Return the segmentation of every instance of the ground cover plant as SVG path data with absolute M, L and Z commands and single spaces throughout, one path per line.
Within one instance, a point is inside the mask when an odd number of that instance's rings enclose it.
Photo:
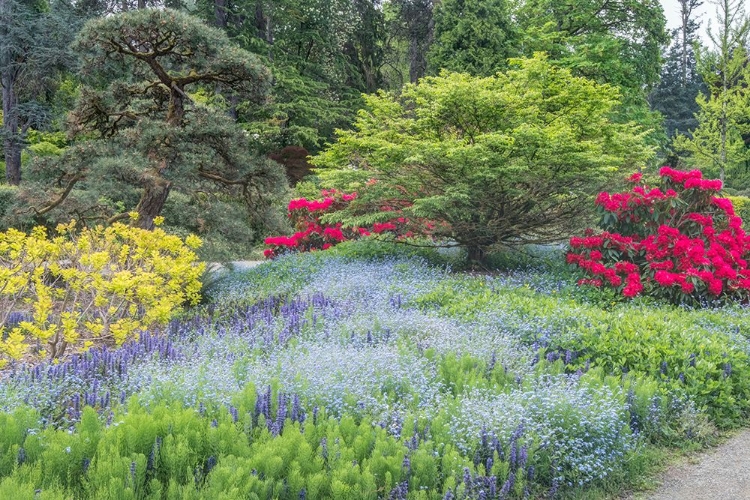
M 283 256 L 223 282 L 210 304 L 174 320 L 162 331 L 145 334 L 118 349 L 96 348 L 60 362 L 6 369 L 0 384 L 0 498 L 568 498 L 612 490 L 635 481 L 654 454 L 654 444 L 700 443 L 710 439 L 717 429 L 740 425 L 748 412 L 748 312 L 737 305 L 699 311 L 638 301 L 611 303 L 610 296 L 580 289 L 561 266 L 519 268 L 492 275 L 454 274 L 447 265 L 452 257 L 419 251 L 433 261 L 409 254 L 374 256 L 377 242 L 345 242 L 330 251 Z

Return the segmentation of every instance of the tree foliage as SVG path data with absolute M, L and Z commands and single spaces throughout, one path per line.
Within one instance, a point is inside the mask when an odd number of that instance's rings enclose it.
M 392 25 L 394 29 L 393 33 L 399 38 L 405 41 L 408 65 L 409 82 L 414 83 L 427 74 L 427 54 L 433 41 L 435 23 L 434 16 L 436 0 L 392 0 L 390 3 L 394 8 L 396 14 L 395 21 Z
M 76 28 L 76 20 L 64 2 L 56 1 L 49 3 L 43 0 L 34 1 L 0 0 L 0 86 L 2 90 L 2 129 L 0 133 L 5 163 L 5 177 L 7 184 L 18 185 L 21 181 L 21 155 L 26 139 L 26 134 L 31 127 L 42 128 L 50 122 L 51 114 L 48 98 L 58 83 L 58 74 L 72 63 L 68 48 Z
M 668 43 L 664 13 L 658 0 L 525 0 L 520 3 L 517 14 L 522 32 L 524 52 L 544 50 L 549 53 L 550 59 L 572 70 L 574 74 L 587 77 L 602 83 L 610 83 L 629 90 L 638 90 L 656 83 L 659 77 L 662 46 Z
M 621 167 L 633 168 L 649 157 L 651 151 L 642 144 L 642 131 L 633 124 L 617 124 L 610 119 L 620 97 L 615 87 L 572 76 L 569 70 L 556 68 L 540 54 L 532 59 L 515 61 L 513 70 L 484 79 L 454 72 L 426 78 L 417 85 L 407 85 L 399 96 L 383 92 L 365 97 L 369 108 L 358 115 L 355 131 L 339 131 L 337 143 L 312 160 L 325 183 L 343 190 L 357 190 L 358 196 L 343 213 L 333 214 L 347 225 L 361 226 L 390 218 L 388 207 L 404 207 L 405 214 L 437 221 L 446 227 L 435 227 L 436 237 L 450 238 L 473 250 L 474 257 L 495 245 L 556 241 L 579 224 L 592 191 Z
M 718 175 L 723 182 L 726 178 L 729 185 L 747 184 L 747 180 L 741 181 L 742 176 L 747 178 L 750 171 L 750 68 L 748 62 L 748 47 L 750 43 L 750 17 L 745 13 L 742 2 L 734 0 L 716 0 L 717 29 L 708 31 L 713 46 L 698 52 L 698 67 L 708 91 L 706 95 L 697 96 L 698 112 L 696 116 L 699 124 L 690 137 L 681 136 L 675 142 L 675 148 L 686 156 L 686 162 L 690 165 L 702 165 L 713 175 Z
M 507 0 L 442 0 L 435 10 L 434 42 L 428 55 L 430 67 L 437 73 L 443 68 L 450 71 L 465 72 L 480 76 L 489 76 L 507 67 L 507 59 L 518 54 L 516 49 L 518 34 L 512 21 L 510 8 Z
M 651 130 L 649 142 L 654 145 L 663 143 L 666 138 L 662 131 L 661 117 L 656 113 L 651 112 L 646 99 L 648 93 L 659 80 L 662 49 L 669 41 L 663 9 L 659 0 L 521 0 L 514 12 L 521 38 L 517 43 L 522 49 L 522 54 L 528 56 L 535 51 L 546 51 L 553 62 L 572 71 L 574 75 L 592 79 L 597 82 L 615 85 L 621 90 L 620 121 L 635 120 Z
M 672 138 L 677 134 L 689 135 L 698 125 L 695 115 L 699 110 L 696 100 L 697 96 L 705 91 L 705 85 L 698 69 L 695 48 L 700 42 L 700 24 L 695 17 L 695 9 L 703 3 L 697 0 L 680 0 L 682 25 L 672 32 L 672 43 L 667 51 L 659 82 L 649 96 L 649 101 L 653 109 L 663 114 L 667 137 Z
M 259 135 L 267 151 L 278 151 L 287 146 L 299 146 L 315 151 L 331 138 L 336 127 L 349 126 L 357 108 L 361 106 L 360 93 L 374 91 L 383 85 L 384 46 L 385 28 L 383 11 L 378 1 L 368 0 L 303 1 L 299 0 L 198 0 L 197 5 L 202 16 L 225 31 L 234 42 L 258 56 L 273 74 L 269 91 L 271 98 L 261 107 L 250 108 L 231 102 L 232 111 L 248 130 Z M 231 101 L 237 99 L 221 89 Z

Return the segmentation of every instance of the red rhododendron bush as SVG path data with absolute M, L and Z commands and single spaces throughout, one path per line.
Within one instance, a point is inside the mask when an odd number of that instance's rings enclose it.
M 322 190 L 323 199 L 309 200 L 305 198 L 293 199 L 288 206 L 288 215 L 296 232 L 290 236 L 277 236 L 266 238 L 264 242 L 270 247 L 263 252 L 268 259 L 285 253 L 327 249 L 341 242 L 375 234 L 389 234 L 401 239 L 413 237 L 414 233 L 411 229 L 416 223 L 402 215 L 399 208 L 387 205 L 380 207 L 382 211 L 393 212 L 393 218 L 385 222 L 375 222 L 366 227 L 343 227 L 341 223 L 328 223 L 321 221 L 324 216 L 343 209 L 358 196 L 355 192 L 348 194 L 333 190 Z M 430 223 L 420 223 L 420 234 L 426 234 L 430 228 Z
M 600 192 L 595 202 L 601 215 L 601 234 L 588 230 L 585 237 L 571 237 L 567 261 L 583 270 L 587 276 L 578 284 L 614 288 L 627 297 L 646 295 L 666 299 L 674 303 L 713 301 L 717 299 L 746 300 L 750 294 L 750 271 L 747 260 L 750 253 L 750 238 L 742 228 L 742 219 L 736 215 L 731 201 L 719 195 L 722 185 L 721 181 L 704 179 L 699 169 L 686 172 L 664 167 L 658 172 L 664 182 L 662 187 L 648 187 L 643 182 L 641 174 L 635 174 L 628 179 L 634 185 L 630 191 L 621 193 Z

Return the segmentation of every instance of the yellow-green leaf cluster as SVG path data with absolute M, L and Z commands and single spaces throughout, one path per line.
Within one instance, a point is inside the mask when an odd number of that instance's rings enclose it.
M 58 226 L 55 237 L 49 237 L 44 228 L 36 228 L 28 234 L 12 229 L 0 234 L 0 367 L 11 359 L 19 359 L 28 354 L 30 345 L 46 344 L 44 350 L 53 358 L 62 356 L 69 348 L 77 349 L 88 348 L 98 343 L 120 344 L 138 335 L 141 330 L 164 324 L 184 305 L 198 303 L 201 285 L 200 278 L 205 268 L 192 250 L 200 246 L 200 239 L 191 235 L 184 241 L 159 229 L 149 231 L 121 224 L 77 230 L 74 223 Z

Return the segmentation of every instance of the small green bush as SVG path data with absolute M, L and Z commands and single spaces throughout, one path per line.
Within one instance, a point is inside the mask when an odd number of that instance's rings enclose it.
M 697 409 L 708 414 L 719 428 L 738 426 L 750 413 L 750 357 L 740 341 L 727 334 L 696 327 L 683 311 L 655 311 L 628 309 L 615 321 L 590 323 L 571 344 L 564 346 L 578 354 L 578 367 L 582 367 L 586 360 L 610 373 L 626 373 L 645 374 L 657 380 L 674 396 L 683 395 L 695 402 Z
M 744 221 L 749 221 L 744 224 L 746 227 L 748 222 L 750 222 L 750 197 L 737 195 L 739 196 L 726 196 L 732 203 L 735 209 L 736 214 Z
M 431 265 L 441 267 L 450 266 L 453 270 L 465 266 L 466 253 L 461 249 L 456 247 L 450 248 L 435 247 L 428 239 L 423 241 L 413 240 L 406 242 L 395 242 L 387 239 L 371 238 L 364 238 L 360 240 L 345 241 L 325 251 L 332 256 L 338 256 L 350 259 L 361 259 L 365 260 L 391 258 L 402 258 L 406 259 L 415 257 L 423 259 Z
M 4 184 L 0 184 L 0 230 L 7 229 L 5 226 L 4 221 L 17 197 L 18 193 L 18 187 Z

